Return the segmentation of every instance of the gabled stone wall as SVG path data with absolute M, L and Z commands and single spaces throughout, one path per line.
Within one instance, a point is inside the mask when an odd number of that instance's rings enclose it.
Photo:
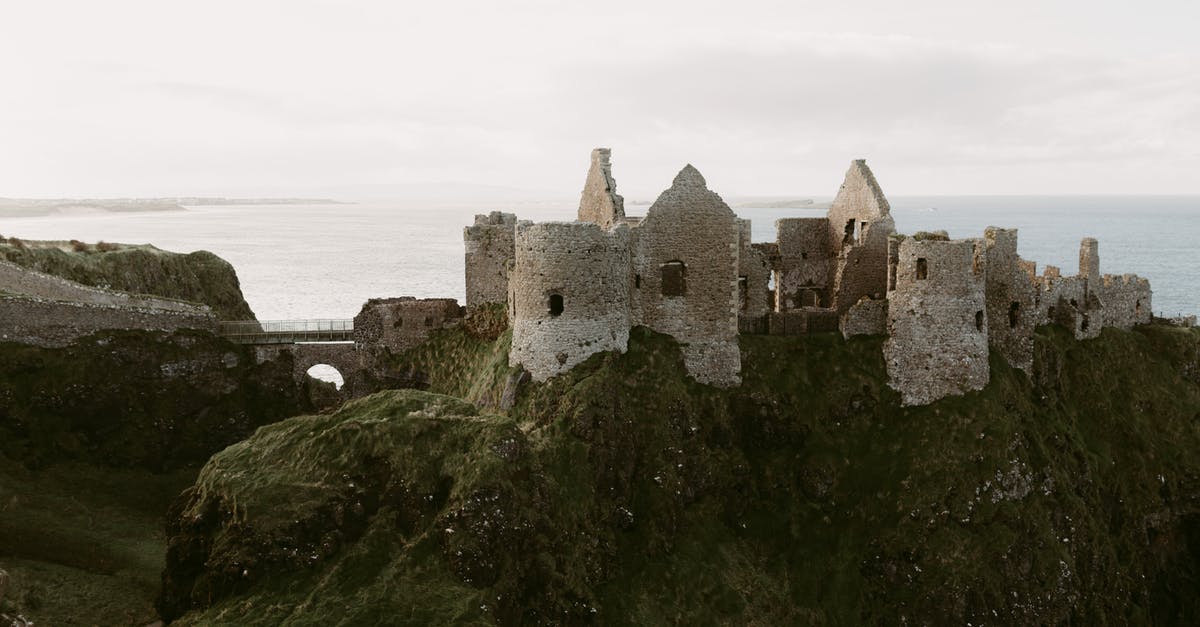
M 646 217 L 637 228 L 636 248 L 632 259 L 634 276 L 633 311 L 634 322 L 672 336 L 680 341 L 689 373 L 700 382 L 721 386 L 736 385 L 740 380 L 740 353 L 737 345 L 739 298 L 739 228 L 735 214 L 719 196 L 707 188 L 705 180 L 695 168 L 688 164 L 675 178 L 671 188 L 664 191 L 650 208 Z
M 828 214 L 829 239 L 834 257 L 834 266 L 831 270 L 833 280 L 831 306 L 842 314 L 865 296 L 876 299 L 884 298 L 887 288 L 888 238 L 895 233 L 895 225 L 890 213 L 890 207 L 876 179 L 864 160 L 855 160 L 851 165 Z

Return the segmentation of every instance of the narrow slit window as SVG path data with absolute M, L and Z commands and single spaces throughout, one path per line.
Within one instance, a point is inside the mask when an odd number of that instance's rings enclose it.
M 549 314 L 556 317 L 562 314 L 564 310 L 564 304 L 562 295 L 558 294 L 551 294 L 549 297 Z
M 855 227 L 856 221 L 852 218 L 846 222 L 843 243 L 846 244 L 853 244 L 855 241 Z
M 975 314 L 975 324 L 977 331 L 983 332 L 984 327 L 984 311 L 977 311 Z
M 926 258 L 918 258 L 916 261 L 916 280 L 923 280 L 927 279 L 928 273 L 928 264 Z
M 1010 328 L 1016 328 L 1020 323 L 1020 302 L 1012 302 L 1010 305 L 1008 315 Z

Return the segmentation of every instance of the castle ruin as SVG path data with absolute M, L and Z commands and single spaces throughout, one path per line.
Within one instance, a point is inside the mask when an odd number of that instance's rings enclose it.
M 1051 322 L 1065 326 L 1079 339 L 1095 338 L 1105 326 L 1125 329 L 1151 322 L 1150 282 L 1133 275 L 1100 275 L 1098 242 L 1082 240 L 1078 275 L 1065 277 L 1051 265 L 1037 276 L 1036 264 L 1019 258 L 1016 230 L 990 227 L 982 238 L 951 240 L 944 232 L 897 235 L 887 199 L 864 160 L 853 161 L 826 216 L 777 219 L 775 243 L 751 243 L 750 221 L 739 218 L 692 165 L 686 165 L 642 217 L 627 216 L 612 173 L 609 149 L 594 149 L 575 221 L 534 223 L 501 212 L 478 216 L 464 231 L 467 309 L 494 302 L 506 305 L 513 333 L 509 364 L 524 367 L 537 382 L 564 373 L 599 351 L 626 351 L 631 327 L 642 325 L 678 340 L 687 372 L 701 383 L 727 388 L 740 384 L 739 334 L 795 335 L 840 331 L 844 336 L 883 335 L 889 383 L 907 405 L 920 405 L 985 387 L 989 379 L 989 354 L 994 350 L 1012 366 L 1030 372 L 1033 362 L 1033 330 Z

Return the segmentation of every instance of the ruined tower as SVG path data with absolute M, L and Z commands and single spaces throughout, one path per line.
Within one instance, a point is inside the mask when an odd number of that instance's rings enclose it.
M 523 365 L 537 382 L 567 371 L 593 354 L 605 351 L 626 351 L 631 324 L 629 306 L 629 228 L 621 224 L 608 231 L 591 222 L 549 222 L 536 224 L 522 221 L 516 225 L 516 255 L 510 282 L 510 311 L 513 335 L 509 359 L 511 365 Z
M 486 303 L 506 303 L 509 282 L 508 266 L 514 255 L 514 231 L 517 217 L 513 214 L 495 211 L 488 214 L 476 215 L 474 224 L 464 228 L 466 305 L 470 309 Z
M 883 346 L 890 387 L 900 392 L 904 405 L 924 405 L 946 396 L 982 389 L 989 380 L 987 309 L 985 299 L 986 254 L 982 240 L 950 240 L 944 236 L 921 239 L 903 238 L 897 242 L 895 260 L 895 287 L 888 294 L 888 339 Z

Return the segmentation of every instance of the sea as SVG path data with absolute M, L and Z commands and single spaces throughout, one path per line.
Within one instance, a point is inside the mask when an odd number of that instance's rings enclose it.
M 0 218 L 0 235 L 30 239 L 71 239 L 153 245 L 171 251 L 209 250 L 233 263 L 246 298 L 260 320 L 352 318 L 368 298 L 400 296 L 464 298 L 462 227 L 472 223 L 474 215 L 500 209 L 534 221 L 575 219 L 573 202 L 426 204 L 374 201 L 346 204 L 194 206 L 180 211 L 133 213 L 88 212 L 32 217 Z M 1065 275 L 1076 273 L 1080 238 L 1095 237 L 1100 241 L 1101 272 L 1114 274 L 1135 273 L 1151 280 L 1156 315 L 1200 314 L 1200 281 L 1197 269 L 1200 238 L 1200 196 L 1012 196 L 935 196 L 889 197 L 898 232 L 947 230 L 952 237 L 980 237 L 988 225 L 1019 229 L 1019 252 L 1024 259 L 1061 267 Z M 740 217 L 751 219 L 754 241 L 774 241 L 777 218 L 825 215 L 823 207 L 802 205 L 792 208 L 735 208 Z M 627 215 L 644 215 L 647 206 L 626 205 Z

